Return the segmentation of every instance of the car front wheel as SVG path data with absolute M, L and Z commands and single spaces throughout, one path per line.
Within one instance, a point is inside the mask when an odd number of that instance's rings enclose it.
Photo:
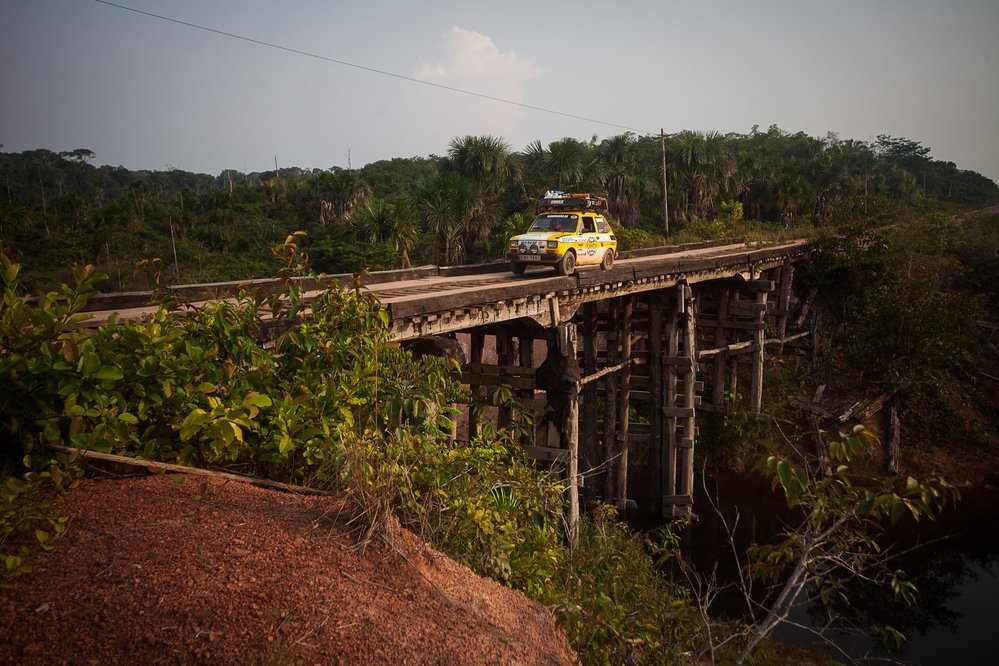
M 604 270 L 608 270 L 612 268 L 614 261 L 614 254 L 613 250 L 608 249 L 605 253 L 601 262 L 601 268 Z
M 510 261 L 510 268 L 513 273 L 518 275 L 523 274 L 526 270 L 526 264 L 515 262 Z
M 567 276 L 572 274 L 574 272 L 576 261 L 575 254 L 571 251 L 567 251 L 557 265 L 557 270 L 559 274 Z

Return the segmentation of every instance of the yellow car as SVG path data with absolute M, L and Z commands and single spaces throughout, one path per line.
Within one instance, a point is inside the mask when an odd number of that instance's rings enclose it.
M 605 270 L 611 268 L 616 255 L 617 241 L 606 218 L 607 202 L 604 197 L 593 197 L 588 194 L 568 194 L 551 190 L 538 201 L 538 216 L 526 233 L 512 237 L 509 242 L 507 254 L 513 273 L 522 274 L 529 265 L 553 265 L 561 275 L 571 275 L 577 266 L 588 265 L 599 265 Z

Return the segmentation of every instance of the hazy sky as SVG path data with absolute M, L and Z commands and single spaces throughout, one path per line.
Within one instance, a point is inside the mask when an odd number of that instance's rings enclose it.
M 329 58 L 646 131 L 690 129 L 747 132 L 754 125 L 871 141 L 880 132 L 915 139 L 930 147 L 934 156 L 999 180 L 999 0 L 684 1 L 556 2 L 508 0 L 383 1 L 283 0 L 117 0 L 119 4 Z M 465 134 L 503 135 L 518 150 L 534 139 L 607 137 L 624 129 L 493 102 L 226 37 L 87 0 L 0 0 L 0 143 L 3 151 L 92 149 L 99 163 L 142 169 L 176 168 L 216 174 L 227 167 L 252 172 L 278 165 L 327 168 L 399 156 L 445 154 L 450 138 Z

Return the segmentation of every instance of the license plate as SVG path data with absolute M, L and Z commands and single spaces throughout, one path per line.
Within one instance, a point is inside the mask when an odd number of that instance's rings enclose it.
M 537 255 L 522 255 L 521 254 L 520 259 L 526 261 L 540 261 L 541 257 Z

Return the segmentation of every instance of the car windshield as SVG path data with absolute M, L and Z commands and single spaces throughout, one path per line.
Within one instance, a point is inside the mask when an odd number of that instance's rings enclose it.
M 574 214 L 543 214 L 538 217 L 529 229 L 530 232 L 575 232 L 578 220 L 578 216 Z

